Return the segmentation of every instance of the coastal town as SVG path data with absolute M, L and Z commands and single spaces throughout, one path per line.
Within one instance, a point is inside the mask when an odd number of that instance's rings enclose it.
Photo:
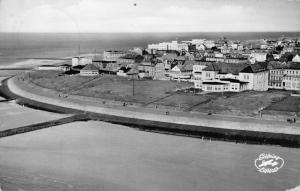
M 165 42 L 154 44 L 148 44 L 147 48 L 133 48 L 129 50 L 107 50 L 100 54 L 81 55 L 79 50 L 78 56 L 72 58 L 72 63 L 68 62 L 58 66 L 46 65 L 39 66 L 37 70 L 59 70 L 71 74 L 78 74 L 82 76 L 96 76 L 102 74 L 107 74 L 127 77 L 133 79 L 166 80 L 181 82 L 190 82 L 195 90 L 206 92 L 239 92 L 248 90 L 261 91 L 266 91 L 270 89 L 292 90 L 296 91 L 300 90 L 300 43 L 299 39 L 284 38 L 273 40 L 263 39 L 255 41 L 240 42 L 226 39 L 226 36 L 217 40 L 195 39 L 178 42 L 179 41 Z

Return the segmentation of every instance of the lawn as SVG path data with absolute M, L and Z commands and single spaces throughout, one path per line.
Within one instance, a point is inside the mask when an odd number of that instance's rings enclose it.
M 282 111 L 293 112 L 300 112 L 300 97 L 289 96 L 285 99 L 283 99 L 283 100 L 273 104 L 266 108 L 266 110 Z
M 119 101 L 140 103 L 143 106 L 164 106 L 171 107 L 187 111 L 211 112 L 216 113 L 223 114 L 247 116 L 257 116 L 260 108 L 276 108 L 280 110 L 288 109 L 299 110 L 300 98 L 294 98 L 283 99 L 288 96 L 290 92 L 274 90 L 263 92 L 248 91 L 239 93 L 225 93 L 193 94 L 192 92 L 176 91 L 185 87 L 190 87 L 194 84 L 184 82 L 145 80 L 132 80 L 127 78 L 114 75 L 101 75 L 94 77 L 85 77 L 77 75 L 62 75 L 61 73 L 53 71 L 37 71 L 31 73 L 29 77 L 33 83 L 43 87 L 63 92 L 69 94 L 94 97 Z M 133 93 L 133 82 L 134 84 L 134 96 Z
M 228 96 L 220 96 L 208 103 L 200 105 L 193 110 L 198 111 L 204 112 L 211 111 L 215 113 L 235 115 L 246 116 L 257 116 L 259 109 L 265 108 L 270 105 L 281 100 L 287 96 L 288 96 L 288 92 L 280 91 L 271 91 L 263 92 L 249 91 L 238 93 L 233 93 Z

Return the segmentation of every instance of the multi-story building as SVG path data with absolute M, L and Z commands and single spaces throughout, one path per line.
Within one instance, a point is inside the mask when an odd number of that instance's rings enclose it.
M 249 59 L 252 63 L 259 62 L 263 62 L 267 60 L 267 53 L 261 52 L 254 52 L 250 54 Z
M 109 51 L 104 51 L 103 54 L 103 59 L 106 60 L 115 60 L 122 57 L 126 55 L 126 52 L 125 51 L 111 50 L 107 50 Z
M 148 45 L 148 49 L 157 50 L 169 50 L 184 51 L 188 51 L 188 44 L 182 43 L 178 43 L 177 41 L 174 41 L 170 42 L 166 42 L 155 44 L 150 44 Z
M 85 65 L 91 64 L 92 63 L 92 59 L 91 57 L 87 57 L 77 56 L 78 57 L 73 57 L 72 60 L 72 66 Z
M 182 81 L 191 81 L 191 79 L 193 71 L 193 66 L 195 62 L 193 61 L 185 61 L 184 64 L 178 64 L 173 66 L 169 72 L 169 76 L 171 80 Z
M 283 75 L 282 84 L 283 89 L 288 90 L 300 90 L 300 67 L 299 63 L 292 63 L 288 68 L 283 71 Z
M 236 64 L 216 63 L 212 63 L 202 70 L 202 76 L 201 80 L 195 80 L 194 83 L 195 87 L 203 90 L 204 91 L 242 91 L 246 90 L 265 91 L 268 89 L 268 72 L 266 63 L 257 63 L 252 65 L 244 64 Z
M 267 68 L 268 64 L 265 62 L 259 62 L 248 66 L 241 71 L 239 73 L 239 78 L 241 81 L 248 82 L 247 87 L 248 90 L 261 91 L 267 91 L 268 89 L 268 78 L 269 72 Z

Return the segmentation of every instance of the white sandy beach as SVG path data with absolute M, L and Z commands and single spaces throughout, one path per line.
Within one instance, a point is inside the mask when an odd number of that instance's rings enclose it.
M 54 65 L 63 62 L 63 60 L 55 60 L 35 59 L 27 59 L 29 60 L 21 61 L 5 65 L 1 65 L 0 68 L 0 69 L 13 68 L 33 68 L 37 67 L 41 65 Z

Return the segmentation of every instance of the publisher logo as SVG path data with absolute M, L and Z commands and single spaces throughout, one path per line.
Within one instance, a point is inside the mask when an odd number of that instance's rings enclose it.
M 284 164 L 284 160 L 280 157 L 273 154 L 267 154 L 263 153 L 259 155 L 259 156 L 255 161 L 255 166 L 258 170 L 259 172 L 264 173 L 273 173 L 277 172 L 280 168 L 282 168 Z

